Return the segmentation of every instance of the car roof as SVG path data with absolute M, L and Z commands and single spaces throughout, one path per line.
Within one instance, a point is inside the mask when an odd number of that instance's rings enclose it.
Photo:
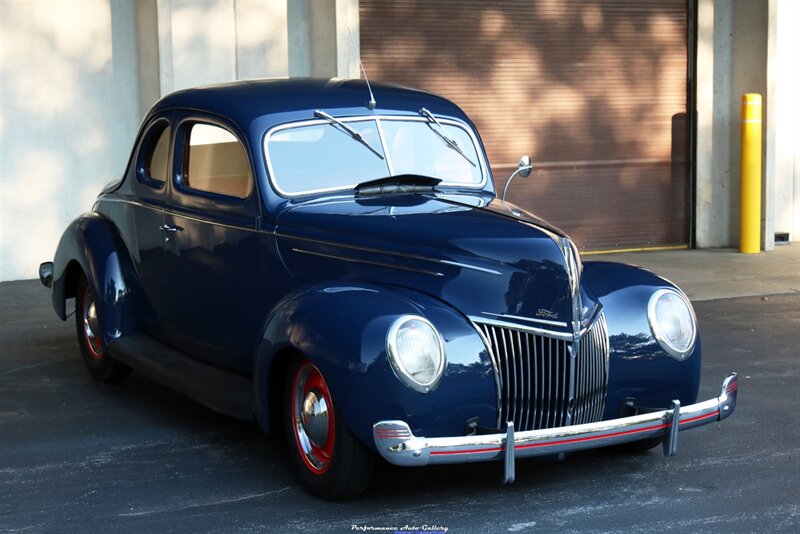
M 150 115 L 171 109 L 192 109 L 212 113 L 236 121 L 244 130 L 253 121 L 261 117 L 280 114 L 285 118 L 286 113 L 307 111 L 311 113 L 318 109 L 328 111 L 337 110 L 336 116 L 390 113 L 410 113 L 417 114 L 421 107 L 426 107 L 434 113 L 469 120 L 460 108 L 445 98 L 426 92 L 385 83 L 370 83 L 377 105 L 374 111 L 368 110 L 369 91 L 364 80 L 293 78 L 289 79 L 269 79 L 245 80 L 204 86 L 177 91 L 164 97 L 153 106 Z

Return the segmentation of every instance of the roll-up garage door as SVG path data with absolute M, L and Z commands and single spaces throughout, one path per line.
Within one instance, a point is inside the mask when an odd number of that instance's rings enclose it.
M 487 149 L 498 192 L 502 190 L 522 154 L 531 154 L 536 170 L 528 179 L 514 178 L 507 199 L 540 215 L 569 233 L 583 250 L 622 249 L 687 245 L 689 232 L 689 123 L 687 119 L 688 0 L 616 0 L 590 1 L 568 0 L 483 0 L 360 0 L 360 32 L 362 60 L 371 79 L 394 82 L 435 92 L 457 102 L 477 124 Z

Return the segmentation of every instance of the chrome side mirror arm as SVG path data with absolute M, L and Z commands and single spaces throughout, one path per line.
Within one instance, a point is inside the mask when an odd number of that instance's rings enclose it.
M 517 170 L 516 169 L 509 178 L 504 188 L 502 198 L 502 202 L 505 203 L 506 195 L 509 186 L 513 178 L 518 174 L 524 178 L 528 177 L 531 173 L 532 169 L 532 163 L 530 157 L 527 155 L 525 155 L 520 159 Z

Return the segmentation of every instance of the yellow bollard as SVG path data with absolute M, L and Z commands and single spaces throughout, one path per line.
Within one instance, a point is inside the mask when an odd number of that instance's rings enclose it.
M 742 98 L 741 125 L 741 182 L 740 191 L 741 195 L 740 218 L 740 253 L 759 254 L 761 247 L 761 164 L 762 142 L 762 98 L 760 94 L 744 94 Z

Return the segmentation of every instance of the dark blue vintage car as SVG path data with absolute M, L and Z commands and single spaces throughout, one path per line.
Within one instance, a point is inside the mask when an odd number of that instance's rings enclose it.
M 64 232 L 53 261 L 40 266 L 41 281 L 50 288 L 57 315 L 68 318 L 67 299 L 75 298 L 77 336 L 90 375 L 101 381 L 121 381 L 133 367 L 218 412 L 256 421 L 264 431 L 285 431 L 298 476 L 311 493 L 328 498 L 350 497 L 365 489 L 377 456 L 402 466 L 504 460 L 505 482 L 513 481 L 515 459 L 613 445 L 645 450 L 662 443 L 667 456 L 676 452 L 678 431 L 721 420 L 734 412 L 737 375 L 725 377 L 720 396 L 697 404 L 702 352 L 693 309 L 684 294 L 668 281 L 640 268 L 603 262 L 581 262 L 575 245 L 563 232 L 497 196 L 482 142 L 469 118 L 452 102 L 428 93 L 381 84 L 370 89 L 363 81 L 280 80 L 238 82 L 180 91 L 161 99 L 145 117 L 123 178 L 103 189 L 91 211 L 78 217 Z M 516 174 L 530 174 L 530 161 L 524 157 Z

